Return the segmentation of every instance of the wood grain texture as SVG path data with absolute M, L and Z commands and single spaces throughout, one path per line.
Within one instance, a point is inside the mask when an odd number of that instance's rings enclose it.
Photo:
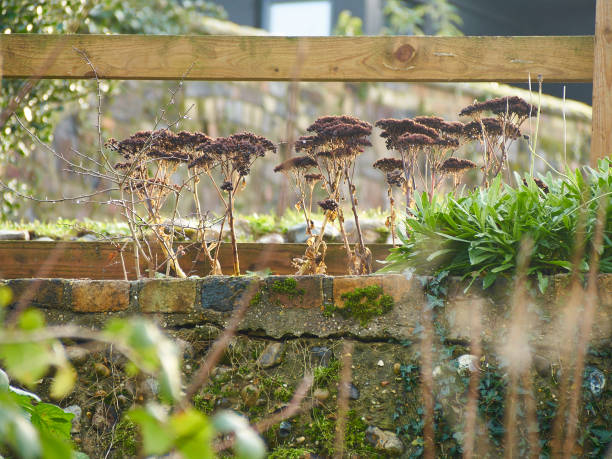
M 12 34 L 0 36 L 0 54 L 4 58 L 4 78 L 23 78 L 30 77 L 79 79 L 93 77 L 91 69 L 76 51 L 86 52 L 101 78 L 109 79 L 192 80 L 284 80 L 298 79 L 304 81 L 477 81 L 526 82 L 530 72 L 533 79 L 540 73 L 545 82 L 579 82 L 592 81 L 593 63 L 593 36 L 507 37 L 425 37 L 401 36 L 325 37 L 212 36 L 81 35 L 57 35 Z
M 593 95 L 592 136 L 590 163 L 594 166 L 599 158 L 612 155 L 612 0 L 597 0 L 596 7 L 596 25 L 594 47 Z
M 49 242 L 27 241 L 0 241 L 0 279 L 35 278 L 65 278 L 120 279 L 124 278 L 119 251 L 111 242 Z M 238 243 L 238 251 L 243 272 L 271 269 L 273 274 L 294 274 L 295 270 L 291 265 L 292 258 L 302 256 L 306 246 L 302 244 L 272 244 Z M 190 275 L 206 275 L 209 269 L 204 257 L 194 247 L 186 249 L 186 253 L 180 260 L 182 268 Z M 342 244 L 328 244 L 326 259 L 329 275 L 346 275 L 346 257 Z M 223 272 L 230 275 L 233 269 L 230 243 L 224 243 L 221 248 L 220 259 Z M 391 246 L 386 244 L 368 244 L 375 261 L 385 259 Z M 129 250 L 124 252 L 124 260 L 129 279 L 136 279 L 133 251 Z M 158 260 L 163 260 L 162 252 L 158 251 Z M 375 263 L 375 270 L 383 266 L 379 263 Z M 143 263 L 141 268 L 143 273 L 146 266 Z

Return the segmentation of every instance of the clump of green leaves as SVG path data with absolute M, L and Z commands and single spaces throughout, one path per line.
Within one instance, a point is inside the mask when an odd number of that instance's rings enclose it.
M 323 387 L 328 385 L 333 382 L 334 383 L 338 381 L 339 376 L 340 364 L 340 360 L 331 360 L 328 366 L 319 366 L 315 368 L 314 373 L 314 385 L 318 387 Z
M 304 433 L 311 443 L 318 445 L 317 452 L 332 456 L 334 452 L 335 432 L 335 423 L 328 417 L 323 409 L 315 407 L 312 411 L 312 421 L 305 429 Z M 357 455 L 361 457 L 377 458 L 381 457 L 371 445 L 366 442 L 365 433 L 367 426 L 366 422 L 362 420 L 354 410 L 350 410 L 347 414 L 347 419 L 345 439 L 345 445 L 347 456 Z
M 388 265 L 382 270 L 388 272 L 400 272 L 406 269 L 415 269 L 420 273 L 428 274 L 445 270 L 456 276 L 482 278 L 483 288 L 487 288 L 499 277 L 513 274 L 522 239 L 529 237 L 535 245 L 528 270 L 528 275 L 537 275 L 541 290 L 545 287 L 544 275 L 569 271 L 577 237 L 586 241 L 585 257 L 580 266 L 583 271 L 588 270 L 588 256 L 599 204 L 606 206 L 605 235 L 612 230 L 612 200 L 607 198 L 612 191 L 612 171 L 609 158 L 600 161 L 596 169 L 586 167 L 567 177 L 554 178 L 549 174 L 541 180 L 548 188 L 548 192 L 538 186 L 531 177 L 526 177 L 524 182 L 517 176 L 518 186 L 514 187 L 502 183 L 498 176 L 488 189 L 476 189 L 461 197 L 452 192 L 441 199 L 434 197 L 430 199 L 424 193 L 416 197 L 416 206 L 405 222 L 405 233 L 400 235 L 403 245 L 396 249 L 391 249 L 391 255 L 387 259 Z M 606 235 L 600 266 L 601 272 L 612 272 L 612 241 Z M 578 234 L 581 218 L 584 223 L 584 234 Z
M 40 402 L 39 396 L 10 386 L 8 375 L 0 368 L 0 445 L 6 445 L 21 458 L 51 458 L 72 457 L 73 449 L 70 435 L 74 414 L 66 412 L 54 404 Z
M 352 291 L 342 294 L 341 298 L 344 302 L 343 306 L 333 305 L 327 305 L 323 314 L 329 316 L 335 312 L 337 312 L 345 318 L 357 318 L 362 326 L 366 326 L 372 318 L 383 315 L 390 311 L 394 305 L 394 300 L 390 295 L 384 294 L 382 288 L 378 285 L 357 288 Z

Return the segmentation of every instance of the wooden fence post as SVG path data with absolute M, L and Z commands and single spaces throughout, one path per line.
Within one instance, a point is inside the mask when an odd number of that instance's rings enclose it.
M 593 85 L 593 97 L 592 136 L 590 161 L 591 165 L 595 165 L 598 159 L 612 154 L 612 0 L 597 0 L 596 7 L 596 20 L 594 50 Z

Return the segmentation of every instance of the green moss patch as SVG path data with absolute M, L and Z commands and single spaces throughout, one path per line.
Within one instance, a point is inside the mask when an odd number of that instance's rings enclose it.
M 377 285 L 367 286 L 368 287 L 357 288 L 350 292 L 342 294 L 341 298 L 344 302 L 343 307 L 339 307 L 335 305 L 327 305 L 324 310 L 324 315 L 329 316 L 335 312 L 337 312 L 345 318 L 354 318 L 358 320 L 362 326 L 366 326 L 372 318 L 383 315 L 391 311 L 394 305 L 394 301 L 391 296 L 383 293 L 383 288 Z

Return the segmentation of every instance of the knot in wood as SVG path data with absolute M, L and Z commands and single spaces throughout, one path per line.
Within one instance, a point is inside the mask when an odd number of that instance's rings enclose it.
M 414 47 L 409 44 L 403 44 L 396 49 L 393 53 L 393 57 L 397 60 L 401 62 L 405 63 L 409 61 L 414 57 L 415 51 Z

